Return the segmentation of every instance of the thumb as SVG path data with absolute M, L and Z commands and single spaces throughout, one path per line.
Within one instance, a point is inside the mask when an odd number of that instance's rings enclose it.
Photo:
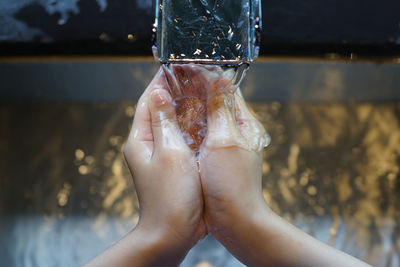
M 177 120 L 175 109 L 172 103 L 172 98 L 170 94 L 167 90 L 163 89 L 156 89 L 151 92 L 149 99 L 149 110 L 150 108 L 152 130 L 154 142 L 154 150 L 179 149 L 187 147 L 182 136 Z

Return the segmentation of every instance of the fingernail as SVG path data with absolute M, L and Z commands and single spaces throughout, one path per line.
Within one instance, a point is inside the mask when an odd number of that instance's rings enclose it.
M 158 89 L 154 91 L 153 91 L 151 95 L 151 100 L 155 106 L 162 106 L 166 104 L 171 102 L 172 100 L 170 95 L 166 90 L 162 89 Z

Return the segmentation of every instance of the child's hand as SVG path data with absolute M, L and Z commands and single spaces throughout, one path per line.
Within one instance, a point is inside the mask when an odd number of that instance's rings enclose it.
M 264 211 L 266 206 L 262 193 L 261 179 L 262 175 L 262 158 L 264 146 L 268 144 L 269 138 L 262 125 L 247 108 L 239 90 L 234 96 L 228 93 L 218 93 L 209 100 L 208 107 L 208 133 L 201 149 L 200 160 L 200 172 L 205 202 L 205 218 L 209 231 L 216 235 L 225 235 L 232 228 L 232 224 L 238 224 L 241 218 L 245 218 Z
M 244 101 L 239 92 L 231 102 L 236 108 L 235 112 L 229 105 L 232 98 L 228 93 L 218 94 L 208 102 L 208 133 L 200 153 L 200 172 L 205 204 L 205 220 L 209 231 L 229 250 L 240 260 L 248 266 L 367 266 L 366 264 L 319 241 L 309 236 L 293 226 L 272 212 L 263 199 L 261 182 L 262 174 L 262 152 L 264 147 L 270 141 L 263 127 L 247 108 Z
M 207 117 L 208 133 L 201 147 L 199 161 L 200 175 L 193 151 L 186 145 L 179 128 L 171 97 L 168 92 L 164 74 L 161 70 L 139 100 L 132 129 L 126 145 L 124 152 L 135 183 L 141 210 L 138 226 L 129 234 L 85 266 L 178 266 L 192 246 L 207 233 L 207 228 L 229 250 L 248 266 L 367 266 L 361 262 L 320 242 L 297 229 L 273 213 L 268 207 L 263 199 L 261 182 L 262 174 L 262 150 L 269 140 L 263 127 L 247 108 L 239 90 L 235 97 L 229 92 L 219 92 L 218 88 L 224 88 L 225 81 L 211 88 L 218 90 L 210 92 L 207 107 Z
M 168 93 L 164 73 L 160 70 L 157 75 L 139 100 L 132 129 L 124 150 L 125 157 L 131 171 L 140 203 L 140 219 L 136 230 L 143 230 L 150 235 L 160 234 L 170 248 L 177 246 L 187 252 L 197 241 L 205 236 L 206 232 L 202 217 L 203 211 L 203 200 L 198 168 L 193 151 L 186 145 L 178 126 L 175 112 L 170 94 Z

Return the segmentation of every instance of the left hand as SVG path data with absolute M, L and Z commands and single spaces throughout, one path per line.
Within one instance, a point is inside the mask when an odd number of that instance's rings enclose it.
M 186 252 L 202 238 L 206 235 L 206 229 L 202 219 L 203 209 L 203 200 L 199 173 L 194 153 L 187 145 L 183 138 L 178 125 L 175 110 L 172 104 L 172 99 L 168 91 L 164 74 L 161 69 L 143 94 L 138 103 L 133 125 L 124 150 L 125 157 L 132 174 L 137 192 L 140 205 L 140 216 L 137 228 L 151 234 L 159 233 L 168 243 L 171 248 L 175 245 Z
M 125 157 L 133 177 L 140 205 L 140 215 L 138 224 L 135 229 L 114 245 L 88 263 L 85 267 L 130 266 L 152 267 L 157 266 L 178 266 L 192 246 L 206 235 L 206 229 L 203 219 L 203 200 L 199 173 L 194 153 L 186 144 L 180 132 L 171 98 L 168 92 L 164 73 L 160 70 L 139 100 L 132 129 L 124 149 Z

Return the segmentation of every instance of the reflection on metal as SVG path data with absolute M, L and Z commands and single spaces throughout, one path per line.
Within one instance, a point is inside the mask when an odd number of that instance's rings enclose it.
M 134 115 L 134 103 L 108 104 L 4 104 L 0 105 L 0 158 L 0 257 L 7 266 L 75 266 L 86 261 L 131 230 L 138 221 L 138 203 L 133 184 L 121 151 Z M 263 195 L 273 210 L 305 231 L 325 242 L 377 266 L 399 266 L 400 240 L 400 197 L 399 193 L 400 185 L 400 104 L 287 104 L 268 102 L 251 105 L 271 136 L 273 143 L 265 150 L 263 168 Z M 235 260 L 213 239 L 207 238 L 190 252 L 182 266 L 243 266 Z

